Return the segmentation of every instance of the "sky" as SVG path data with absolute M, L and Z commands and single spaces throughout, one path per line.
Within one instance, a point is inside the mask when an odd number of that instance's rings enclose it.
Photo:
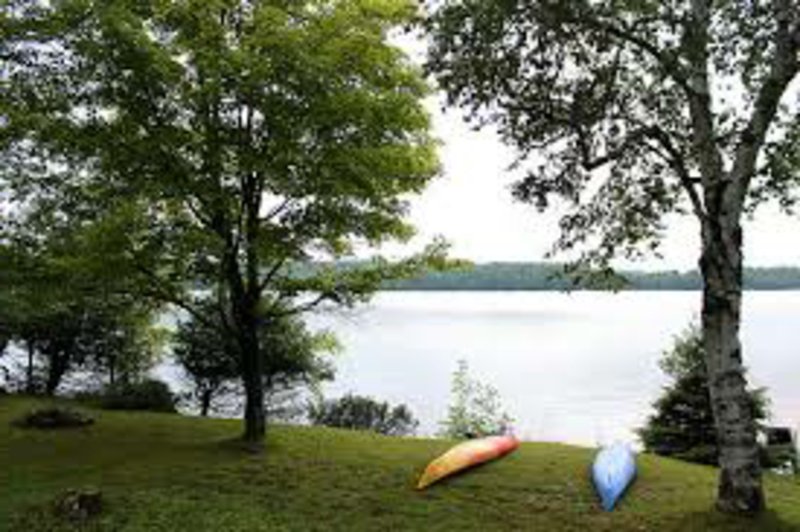
M 444 236 L 452 245 L 452 256 L 478 262 L 501 261 L 541 261 L 558 236 L 558 221 L 563 212 L 556 208 L 540 214 L 531 206 L 518 203 L 512 199 L 509 187 L 515 177 L 506 170 L 514 152 L 502 144 L 496 133 L 490 130 L 474 131 L 462 121 L 462 112 L 457 109 L 441 110 L 441 97 L 435 97 L 426 102 L 433 119 L 434 135 L 441 141 L 440 156 L 443 172 L 421 195 L 411 200 L 410 220 L 417 227 L 418 235 L 407 247 L 395 248 L 401 250 L 417 249 L 437 235 Z M 800 265 L 800 217 L 784 215 L 775 206 L 765 205 L 758 210 L 754 219 L 744 222 L 744 253 L 746 266 L 763 266 Z M 668 220 L 666 236 L 661 249 L 662 258 L 653 257 L 634 263 L 621 261 L 617 266 L 648 270 L 672 269 L 683 270 L 695 268 L 700 253 L 699 228 L 694 217 L 676 217 Z M 416 38 L 405 36 L 396 40 L 416 62 L 424 59 L 424 44 Z

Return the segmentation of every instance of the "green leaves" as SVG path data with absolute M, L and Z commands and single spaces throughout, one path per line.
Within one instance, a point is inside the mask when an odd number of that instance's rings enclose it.
M 443 436 L 456 439 L 475 438 L 501 434 L 509 429 L 513 419 L 502 409 L 499 392 L 493 387 L 469 377 L 467 360 L 460 359 L 458 363 L 458 368 L 453 374 L 451 389 L 452 401 L 448 408 L 447 418 L 441 422 Z
M 430 120 L 420 101 L 429 91 L 417 68 L 386 40 L 388 30 L 416 16 L 412 2 L 353 0 L 330 2 L 249 2 L 209 1 L 95 2 L 87 0 L 56 3 L 30 20 L 12 16 L 10 24 L 32 26 L 32 38 L 64 51 L 60 61 L 39 55 L 13 66 L 19 73 L 12 84 L 20 96 L 8 105 L 16 109 L 2 129 L 9 137 L 9 150 L 29 149 L 27 139 L 36 138 L 34 146 L 44 148 L 42 165 L 34 169 L 31 157 L 17 157 L 18 183 L 39 199 L 49 185 L 54 203 L 65 199 L 68 189 L 77 190 L 76 206 L 88 200 L 87 185 L 102 207 L 94 218 L 108 217 L 105 228 L 117 227 L 121 196 L 136 204 L 138 230 L 128 232 L 139 256 L 144 248 L 174 265 L 147 266 L 153 270 L 214 277 L 214 265 L 244 253 L 266 272 L 282 262 L 310 257 L 335 259 L 350 252 L 356 241 L 378 244 L 388 239 L 407 239 L 412 232 L 404 220 L 407 194 L 419 192 L 438 171 L 434 142 L 429 135 Z M 34 47 L 12 37 L 6 43 L 23 51 Z M 35 107 L 22 96 L 32 90 L 40 96 Z M 68 173 L 56 172 L 47 165 L 57 159 Z M 268 216 L 274 204 L 283 207 Z
M 646 425 L 637 431 L 647 451 L 687 461 L 719 466 L 719 447 L 709 389 L 702 337 L 698 325 L 692 324 L 682 334 L 675 338 L 674 345 L 664 353 L 660 361 L 660 368 L 670 377 L 671 381 L 653 405 L 655 411 L 648 419 Z M 768 400 L 764 389 L 749 390 L 744 400 L 756 423 L 761 423 L 768 418 Z
M 343 261 L 329 264 L 317 263 L 306 265 L 300 263 L 290 264 L 276 276 L 272 286 L 277 296 L 272 305 L 280 305 L 282 300 L 287 300 L 304 295 L 315 294 L 311 300 L 307 299 L 292 310 L 282 310 L 277 306 L 269 307 L 263 310 L 264 314 L 277 313 L 293 313 L 306 310 L 322 304 L 350 307 L 368 300 L 374 292 L 386 286 L 388 281 L 418 277 L 424 273 L 447 270 L 460 266 L 462 262 L 447 258 L 449 245 L 441 240 L 436 240 L 420 252 L 404 259 L 394 261 L 378 256 L 366 261 Z

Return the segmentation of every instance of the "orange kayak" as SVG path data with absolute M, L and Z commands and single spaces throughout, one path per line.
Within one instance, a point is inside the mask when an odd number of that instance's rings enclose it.
M 516 449 L 519 445 L 519 441 L 512 435 L 506 436 L 493 436 L 480 439 L 466 441 L 455 446 L 429 464 L 421 476 L 417 485 L 417 489 L 422 489 L 439 480 L 456 472 L 487 462 L 505 455 Z

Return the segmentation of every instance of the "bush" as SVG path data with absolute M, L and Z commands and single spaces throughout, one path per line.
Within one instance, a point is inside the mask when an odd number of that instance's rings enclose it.
M 393 408 L 386 402 L 380 402 L 368 397 L 348 394 L 338 399 L 323 401 L 310 405 L 308 409 L 308 417 L 312 424 L 351 429 L 373 431 L 385 435 L 398 436 L 412 434 L 416 429 L 418 422 L 413 416 L 409 408 L 405 405 L 398 405 Z
M 153 379 L 147 379 L 140 382 L 117 384 L 108 388 L 101 401 L 101 408 L 116 410 L 143 410 L 159 412 L 176 412 L 176 404 L 177 400 L 167 384 L 161 381 Z
M 508 431 L 513 420 L 502 408 L 499 393 L 494 387 L 479 382 L 471 378 L 468 373 L 468 363 L 464 360 L 459 360 L 457 369 L 453 375 L 451 394 L 454 400 L 448 408 L 448 417 L 441 423 L 442 427 L 441 436 L 458 439 L 475 438 L 504 433 Z
M 84 413 L 68 408 L 55 406 L 36 409 L 31 411 L 12 422 L 13 425 L 22 428 L 51 429 L 81 427 L 90 425 L 94 423 L 94 419 Z
M 663 355 L 660 366 L 665 373 L 673 379 L 673 383 L 665 388 L 661 397 L 654 403 L 655 413 L 649 417 L 645 426 L 637 431 L 644 445 L 646 451 L 690 462 L 712 465 L 718 465 L 719 451 L 710 395 L 701 333 L 697 326 L 691 326 L 685 333 L 677 338 L 673 347 Z M 767 418 L 767 400 L 763 389 L 748 391 L 749 406 L 754 420 L 759 425 Z

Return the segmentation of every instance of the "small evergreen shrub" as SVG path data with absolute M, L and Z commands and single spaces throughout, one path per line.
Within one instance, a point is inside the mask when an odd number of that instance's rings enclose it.
M 392 408 L 388 402 L 381 402 L 369 397 L 348 394 L 338 399 L 322 401 L 309 405 L 308 416 L 311 423 L 315 425 L 361 430 L 367 430 L 386 435 L 399 436 L 413 434 L 419 423 L 406 405 L 399 405 Z
M 719 460 L 719 450 L 710 394 L 701 331 L 695 324 L 676 338 L 673 347 L 664 353 L 659 366 L 673 381 L 664 388 L 661 395 L 653 405 L 655 412 L 648 418 L 645 426 L 637 430 L 646 451 L 663 456 L 667 456 L 689 462 L 711 465 L 717 465 Z M 753 419 L 761 428 L 768 415 L 768 402 L 765 389 L 750 389 L 748 393 L 748 404 Z
M 118 384 L 109 388 L 104 395 L 101 402 L 101 406 L 106 409 L 117 410 L 141 410 L 172 413 L 176 412 L 177 397 L 171 391 L 168 385 L 161 381 L 153 379 L 147 379 L 140 382 Z
M 53 407 L 38 408 L 29 412 L 12 422 L 13 425 L 22 428 L 52 429 L 82 427 L 90 425 L 94 423 L 94 419 L 86 414 L 69 408 L 53 406 Z
M 499 393 L 494 387 L 480 382 L 470 377 L 467 361 L 462 359 L 458 361 L 458 366 L 453 375 L 451 391 L 452 401 L 448 408 L 448 414 L 446 419 L 440 422 L 442 428 L 440 435 L 447 438 L 460 439 L 476 438 L 506 433 L 510 429 L 513 419 L 507 412 L 503 410 Z

